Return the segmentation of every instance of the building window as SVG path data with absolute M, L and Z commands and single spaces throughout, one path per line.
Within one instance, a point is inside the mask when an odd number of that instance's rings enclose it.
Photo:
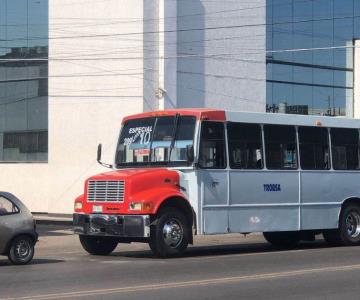
M 46 162 L 48 158 L 48 73 L 48 0 L 0 0 L 0 132 L 0 162 Z
M 40 131 L 36 132 L 25 132 L 3 133 L 3 155 L 5 161 L 38 161 L 42 159 L 39 156 L 45 155 L 48 151 L 48 135 L 47 131 Z
M 353 83 L 354 64 L 353 57 L 353 39 L 360 39 L 360 32 L 358 28 L 359 7 L 358 0 L 332 0 L 302 1 L 288 0 L 281 1 L 267 0 L 267 53 L 266 57 L 267 67 L 267 103 L 266 110 L 270 112 L 294 114 L 303 114 L 335 116 L 352 116 L 354 92 Z

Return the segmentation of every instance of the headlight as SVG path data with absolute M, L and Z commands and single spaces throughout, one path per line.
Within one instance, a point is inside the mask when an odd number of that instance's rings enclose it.
M 136 210 L 141 211 L 141 210 L 145 211 L 149 211 L 151 210 L 153 206 L 151 202 L 147 202 L 143 201 L 144 202 L 131 202 L 129 205 L 129 210 Z
M 81 202 L 75 202 L 74 207 L 75 210 L 82 210 L 83 206 L 83 203 Z
M 129 206 L 129 210 L 142 210 L 142 202 L 131 202 Z

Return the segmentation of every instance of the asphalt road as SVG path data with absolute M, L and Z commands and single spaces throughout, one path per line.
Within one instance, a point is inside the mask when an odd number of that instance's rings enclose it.
M 239 235 L 229 235 L 202 237 L 197 237 L 195 246 L 190 248 L 184 257 L 172 259 L 158 259 L 153 257 L 147 245 L 142 244 L 120 245 L 112 255 L 105 257 L 90 256 L 82 250 L 77 238 L 67 229 L 55 227 L 40 228 L 41 235 L 34 261 L 31 265 L 18 267 L 10 265 L 5 257 L 0 257 L 0 299 L 157 299 L 318 299 L 339 299 L 343 298 L 360 299 L 360 274 L 359 247 L 329 247 L 321 240 L 311 243 L 303 243 L 296 249 L 284 251 L 272 248 L 258 234 L 244 238 Z

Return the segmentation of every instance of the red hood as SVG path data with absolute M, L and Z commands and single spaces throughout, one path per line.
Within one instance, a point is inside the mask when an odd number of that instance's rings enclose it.
M 179 183 L 180 179 L 177 171 L 172 170 L 165 168 L 141 168 L 137 169 L 124 169 L 103 173 L 90 177 L 85 183 L 83 212 L 88 213 L 93 213 L 93 205 L 101 205 L 103 208 L 103 213 L 107 213 L 118 214 L 123 213 L 127 214 L 156 213 L 156 210 L 164 199 L 175 196 L 180 198 L 182 195 L 179 188 Z M 87 188 L 90 180 L 101 181 L 114 181 L 123 180 L 125 185 L 124 192 L 124 201 L 118 203 L 108 202 L 95 202 L 87 202 Z M 139 201 L 151 203 L 151 210 L 143 211 L 133 211 L 129 210 L 129 204 L 133 201 Z
M 130 179 L 135 176 L 145 176 L 149 174 L 150 173 L 153 175 L 157 173 L 162 173 L 165 171 L 174 172 L 164 168 L 151 168 L 147 169 L 126 169 L 107 172 L 95 175 L 89 178 L 89 179 L 94 180 L 113 180 L 126 179 Z

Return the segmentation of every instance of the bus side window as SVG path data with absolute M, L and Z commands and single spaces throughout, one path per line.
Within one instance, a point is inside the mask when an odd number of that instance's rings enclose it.
M 359 137 L 358 130 L 354 129 L 332 128 L 331 131 L 332 155 L 333 168 L 336 170 L 359 170 Z
M 298 131 L 299 135 L 299 140 L 300 158 L 301 168 L 305 170 L 326 170 L 330 169 L 330 161 L 328 132 L 327 128 L 313 127 L 299 127 Z
M 201 128 L 200 146 L 199 157 L 199 167 L 203 168 L 216 169 L 222 169 L 226 168 L 225 142 L 224 128 L 224 124 L 220 122 L 213 122 L 203 121 Z
M 262 169 L 263 167 L 262 143 L 261 126 L 257 124 L 253 124 L 239 123 L 229 122 L 227 126 L 228 137 L 229 145 L 229 155 L 230 167 L 234 169 Z
M 264 132 L 266 155 L 266 163 L 268 169 L 297 169 L 297 165 L 296 134 L 294 126 L 274 125 L 264 125 Z

